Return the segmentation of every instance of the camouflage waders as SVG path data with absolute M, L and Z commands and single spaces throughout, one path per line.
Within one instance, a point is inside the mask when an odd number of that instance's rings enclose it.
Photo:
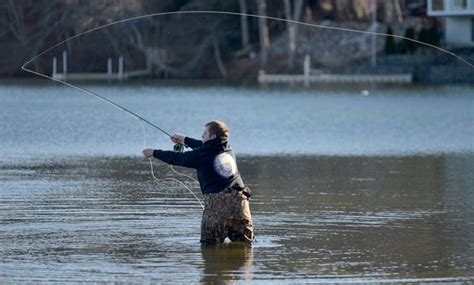
M 232 241 L 252 242 L 254 240 L 252 219 L 249 206 L 249 200 L 243 191 L 237 191 L 231 188 L 229 188 L 218 193 L 206 194 L 204 199 L 205 201 L 205 208 L 203 214 L 201 226 L 201 242 L 206 243 L 210 243 L 223 242 L 227 236 Z

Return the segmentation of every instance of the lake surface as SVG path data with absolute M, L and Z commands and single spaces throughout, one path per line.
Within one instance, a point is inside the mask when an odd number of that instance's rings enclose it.
M 139 155 L 144 146 L 170 148 L 167 137 L 146 126 L 145 137 L 139 123 L 122 112 L 90 96 L 53 84 L 3 84 L 0 88 L 0 279 L 4 282 L 61 282 L 65 281 L 114 282 L 193 282 L 212 283 L 218 281 L 268 283 L 350 283 L 381 282 L 474 283 L 474 121 L 472 88 L 468 86 L 410 87 L 326 87 L 309 89 L 208 86 L 163 86 L 147 84 L 109 86 L 93 85 L 88 88 L 127 107 L 169 131 L 199 136 L 206 121 L 217 117 L 229 123 L 243 179 L 254 190 L 251 205 L 258 241 L 251 247 L 231 243 L 203 248 L 198 242 L 201 210 L 197 201 L 176 182 L 168 180 L 157 182 L 151 178 L 149 162 Z M 176 177 L 198 192 L 198 185 L 188 179 L 177 177 L 168 166 L 155 161 L 155 173 L 159 178 Z M 370 96 L 361 96 L 360 89 L 369 89 Z M 193 171 L 180 168 L 186 174 L 194 175 Z
M 132 110 L 171 133 L 177 132 L 200 138 L 203 124 L 215 118 L 225 121 L 231 128 L 232 143 L 237 153 L 255 155 L 274 154 L 359 155 L 389 155 L 463 153 L 474 151 L 474 99 L 472 86 L 404 87 L 391 86 L 381 87 L 359 86 L 341 88 L 315 87 L 311 89 L 285 88 L 243 88 L 207 85 L 175 86 L 151 84 L 121 85 L 113 82 L 109 85 L 94 85 L 85 87 Z M 144 144 L 144 135 L 139 121 L 120 110 L 94 97 L 68 87 L 48 82 L 32 85 L 4 85 L 0 87 L 0 147 L 8 157 L 32 157 L 62 154 L 109 155 L 138 155 Z M 161 133 L 146 125 L 145 145 L 156 148 L 170 148 L 169 139 Z M 371 96 L 361 96 L 361 89 L 370 91 Z

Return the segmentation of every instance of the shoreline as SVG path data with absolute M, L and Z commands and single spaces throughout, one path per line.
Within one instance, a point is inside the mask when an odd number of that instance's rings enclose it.
M 317 154 L 262 154 L 258 155 L 254 154 L 236 154 L 239 161 L 262 160 L 276 159 L 277 160 L 326 160 L 375 160 L 418 159 L 430 159 L 457 158 L 474 158 L 474 151 L 470 152 L 454 152 L 434 154 L 404 154 L 396 155 L 392 154 L 384 155 L 339 155 Z M 104 160 L 133 160 L 140 163 L 142 157 L 144 162 L 149 162 L 140 154 L 135 155 L 115 154 L 111 155 L 103 154 L 93 154 L 89 155 L 81 154 L 59 154 L 47 156 L 41 155 L 33 157 L 15 157 L 0 159 L 0 166 L 7 168 L 11 166 L 34 165 L 38 165 L 50 163 L 59 163 L 74 164 L 82 162 L 95 160 L 99 161 Z M 154 162 L 163 163 L 155 159 Z
M 474 81 L 470 82 L 421 82 L 416 80 L 410 83 L 373 83 L 369 82 L 351 83 L 331 83 L 327 82 L 317 83 L 313 83 L 308 86 L 304 86 L 304 84 L 294 83 L 281 83 L 259 84 L 258 79 L 250 80 L 214 79 L 170 79 L 148 78 L 133 78 L 135 79 L 117 80 L 99 80 L 65 81 L 68 83 L 81 85 L 104 86 L 126 85 L 164 86 L 203 86 L 236 87 L 242 87 L 263 88 L 267 89 L 276 88 L 293 88 L 305 90 L 309 90 L 321 87 L 339 89 L 351 88 L 368 86 L 372 88 L 381 86 L 410 87 L 430 87 L 453 86 L 474 86 Z M 9 76 L 0 78 L 0 84 L 7 86 L 13 86 L 27 83 L 37 85 L 48 85 L 55 84 L 64 85 L 59 82 L 49 79 L 43 78 L 36 76 Z

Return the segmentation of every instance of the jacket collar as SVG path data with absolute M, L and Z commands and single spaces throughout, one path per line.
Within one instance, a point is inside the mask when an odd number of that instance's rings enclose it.
M 220 144 L 226 142 L 227 140 L 223 138 L 217 137 L 219 138 L 217 138 L 210 140 L 206 141 L 203 145 L 211 145 Z
M 224 150 L 228 148 L 227 139 L 221 138 L 217 138 L 210 140 L 206 141 L 203 145 L 203 147 L 214 148 L 222 148 L 222 150 Z

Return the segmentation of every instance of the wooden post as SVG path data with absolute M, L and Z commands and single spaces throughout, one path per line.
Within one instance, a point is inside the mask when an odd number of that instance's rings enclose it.
M 67 72 L 67 52 L 65 49 L 63 52 L 63 75 L 65 79 Z
M 123 58 L 121 55 L 118 60 L 118 77 L 119 79 L 123 79 Z
M 55 78 L 57 73 L 57 58 L 55 57 L 53 57 L 52 75 L 53 78 Z
M 309 86 L 310 68 L 311 60 L 309 55 L 306 55 L 304 61 L 304 83 L 305 87 L 307 87 Z
M 107 61 L 107 74 L 110 78 L 112 75 L 112 59 L 109 57 Z
M 260 69 L 259 72 L 258 77 L 258 81 L 260 84 L 264 84 L 266 83 L 265 72 L 264 70 Z

